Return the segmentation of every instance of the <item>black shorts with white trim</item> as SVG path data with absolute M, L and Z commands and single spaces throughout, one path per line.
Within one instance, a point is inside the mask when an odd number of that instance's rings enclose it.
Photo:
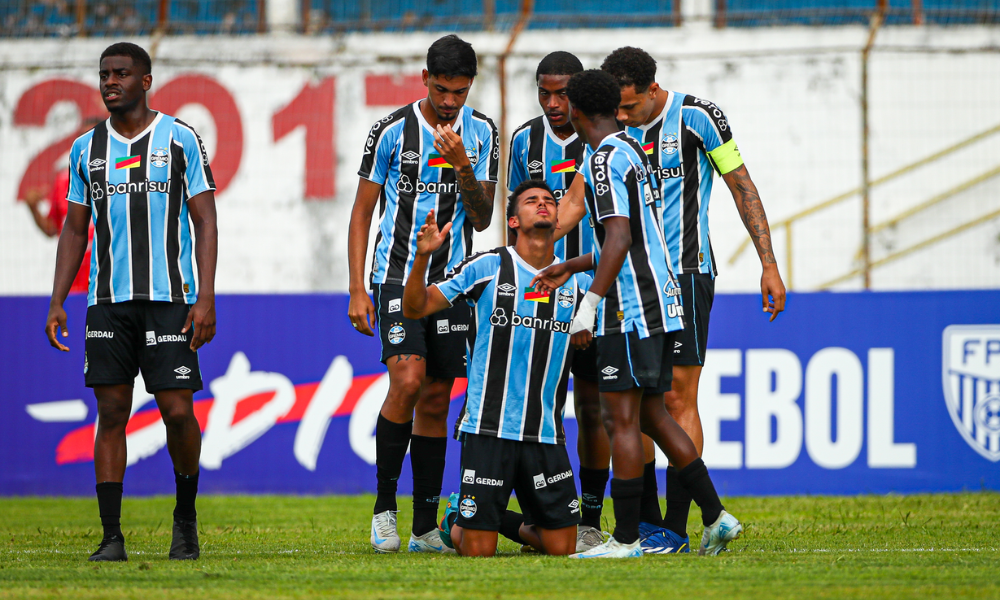
M 462 445 L 461 471 L 462 477 L 457 525 L 474 530 L 498 531 L 512 491 L 516 493 L 526 524 L 546 529 L 558 529 L 579 524 L 581 512 L 572 469 L 565 445 L 517 441 L 482 435 L 464 433 L 461 437 Z

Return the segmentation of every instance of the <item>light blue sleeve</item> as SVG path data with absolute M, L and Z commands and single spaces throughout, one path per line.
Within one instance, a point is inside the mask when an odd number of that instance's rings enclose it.
M 480 135 L 480 145 L 478 158 L 474 168 L 474 172 L 477 180 L 482 181 L 496 183 L 498 180 L 499 166 L 499 139 L 497 129 L 492 120 L 487 118 L 485 121 L 486 125 Z
M 88 191 L 88 183 L 84 180 L 83 157 L 84 153 L 89 143 L 90 136 L 86 136 L 77 139 L 72 146 L 69 156 L 69 186 L 66 199 L 71 202 L 87 206 L 91 206 L 91 197 Z
M 384 185 L 393 159 L 393 153 L 397 143 L 400 131 L 403 125 L 395 120 L 395 115 L 391 115 L 385 119 L 374 124 L 366 141 L 364 155 L 362 159 L 362 165 L 358 172 L 358 175 L 380 185 Z
M 175 137 L 183 146 L 183 150 L 186 162 L 187 197 L 191 198 L 203 192 L 216 189 L 215 184 L 203 142 L 194 130 L 177 122 L 175 132 Z
M 530 129 L 526 128 L 518 132 L 512 139 L 508 167 L 508 182 L 507 187 L 509 191 L 513 191 L 518 185 L 529 178 L 529 174 L 527 170 L 525 151 L 525 141 L 529 136 Z
M 444 280 L 435 284 L 449 302 L 453 304 L 459 296 L 466 295 L 476 302 L 486 283 L 496 276 L 500 268 L 500 257 L 494 253 L 481 253 L 473 256 L 465 260 L 447 274 Z

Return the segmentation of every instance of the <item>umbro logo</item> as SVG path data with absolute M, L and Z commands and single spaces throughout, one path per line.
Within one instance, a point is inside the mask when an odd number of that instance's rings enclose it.
M 528 164 L 528 169 L 531 171 L 541 171 L 542 167 L 543 167 L 543 163 L 537 160 L 534 160 Z
M 616 373 L 620 370 L 612 366 L 608 366 L 601 370 L 604 380 L 610 380 L 617 379 Z
M 682 347 L 683 345 L 683 343 L 679 341 L 675 341 L 674 346 L 676 348 Z
M 497 286 L 500 295 L 507 296 L 513 296 L 516 289 L 515 286 L 509 283 L 504 283 Z
M 401 155 L 404 164 L 419 164 L 420 154 L 417 152 L 411 150 L 406 152 Z
M 106 164 L 105 160 L 99 158 L 95 158 L 95 159 L 89 162 L 90 171 L 92 172 L 100 169 Z
M 186 366 L 182 366 L 175 369 L 174 368 L 174 372 L 177 373 L 176 379 L 190 379 L 189 375 L 192 370 Z

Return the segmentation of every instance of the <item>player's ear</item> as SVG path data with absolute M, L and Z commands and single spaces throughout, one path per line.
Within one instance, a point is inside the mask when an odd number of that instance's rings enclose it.
M 519 220 L 517 216 L 513 216 L 508 219 L 508 226 L 510 229 L 517 230 L 519 227 Z
M 423 69 L 422 72 L 422 82 L 425 87 L 429 87 L 428 86 L 429 73 L 427 69 Z
M 148 91 L 151 89 L 152 79 L 152 75 L 148 73 L 144 75 L 142 79 L 143 83 L 143 87 L 144 91 Z
M 655 96 L 660 89 L 660 87 L 657 82 L 652 82 L 648 88 L 648 92 L 650 96 L 651 97 Z

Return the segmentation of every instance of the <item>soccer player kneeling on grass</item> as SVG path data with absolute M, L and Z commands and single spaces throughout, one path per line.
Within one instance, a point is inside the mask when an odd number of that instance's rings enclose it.
M 443 310 L 458 300 L 473 303 L 477 329 L 469 372 L 467 401 L 458 427 L 462 443 L 461 492 L 451 495 L 442 525 L 441 539 L 464 556 L 493 556 L 497 550 L 498 532 L 552 555 L 567 555 L 575 552 L 577 526 L 580 521 L 580 506 L 565 443 L 563 416 L 572 347 L 585 348 L 593 338 L 588 331 L 570 337 L 570 324 L 592 280 L 586 274 L 575 274 L 550 293 L 537 293 L 527 286 L 540 270 L 560 261 L 554 255 L 554 234 L 557 224 L 557 203 L 548 184 L 532 179 L 519 184 L 510 197 L 507 212 L 508 226 L 518 233 L 515 245 L 477 254 L 464 261 L 441 282 L 427 288 L 421 276 L 408 278 L 403 297 L 403 313 L 412 320 Z M 425 273 L 428 258 L 447 238 L 451 223 L 439 230 L 431 212 L 418 235 L 417 256 L 411 273 Z M 525 516 L 505 510 L 512 490 L 516 492 Z

